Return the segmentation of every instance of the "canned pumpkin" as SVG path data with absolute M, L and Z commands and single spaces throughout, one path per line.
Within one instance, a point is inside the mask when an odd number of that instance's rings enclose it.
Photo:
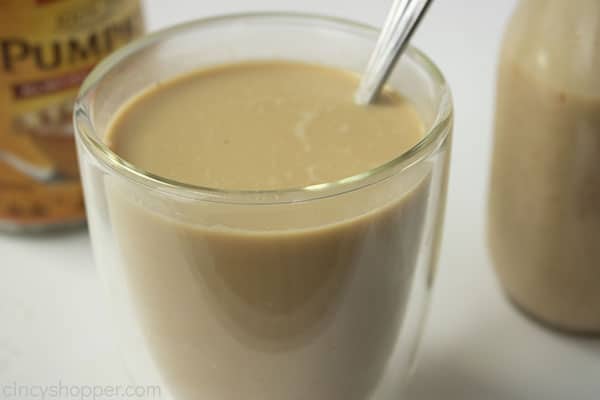
M 35 230 L 84 222 L 85 214 L 74 143 L 72 123 L 72 107 L 78 88 L 87 74 L 99 60 L 117 48 L 129 42 L 144 31 L 140 0 L 0 0 L 0 229 L 23 230 Z

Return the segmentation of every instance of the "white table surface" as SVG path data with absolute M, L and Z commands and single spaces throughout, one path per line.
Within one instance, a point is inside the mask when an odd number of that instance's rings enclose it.
M 493 274 L 484 241 L 485 204 L 491 137 L 495 67 L 501 31 L 516 0 L 436 0 L 414 41 L 437 62 L 445 73 L 454 93 L 456 112 L 455 136 L 448 207 L 440 269 L 426 336 L 423 343 L 419 365 L 408 399 L 481 400 L 596 400 L 600 398 L 600 341 L 571 338 L 547 331 L 520 315 L 504 299 Z M 73 385 L 105 385 L 126 382 L 124 370 L 115 348 L 92 259 L 87 232 L 80 230 L 62 234 L 31 237 L 0 235 L 0 385 L 51 385 L 60 382 Z M 148 0 L 145 5 L 151 30 L 193 18 L 236 11 L 263 10 L 299 10 L 342 16 L 380 26 L 391 0 L 230 0 L 208 1 L 186 0 Z

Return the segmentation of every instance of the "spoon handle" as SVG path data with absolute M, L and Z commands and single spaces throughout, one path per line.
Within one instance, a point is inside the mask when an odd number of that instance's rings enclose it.
M 373 52 L 361 79 L 354 98 L 355 102 L 360 105 L 367 105 L 374 100 L 387 79 L 397 60 L 405 48 L 432 0 L 394 0 Z

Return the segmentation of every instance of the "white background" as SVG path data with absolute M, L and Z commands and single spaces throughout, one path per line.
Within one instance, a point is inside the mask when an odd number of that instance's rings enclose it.
M 424 341 L 418 370 L 408 399 L 551 400 L 596 400 L 600 398 L 600 341 L 571 338 L 547 331 L 516 312 L 504 298 L 492 272 L 484 241 L 485 205 L 491 138 L 495 68 L 501 32 L 516 0 L 436 0 L 414 41 L 429 54 L 445 73 L 454 93 L 456 112 L 455 136 L 447 217 L 441 262 L 428 329 Z M 91 259 L 90 245 L 86 232 L 80 230 L 57 235 L 23 236 L 0 235 L 0 384 L 41 384 L 103 385 L 125 382 L 126 378 L 110 333 L 108 317 L 102 306 L 99 284 Z M 235 11 L 262 10 L 295 10 L 337 15 L 380 26 L 392 0 L 204 0 L 148 0 L 145 5 L 151 30 L 189 19 Z

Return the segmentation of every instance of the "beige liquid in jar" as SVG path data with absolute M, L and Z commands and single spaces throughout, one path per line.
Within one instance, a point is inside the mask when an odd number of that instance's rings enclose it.
M 600 9 L 600 4 L 592 0 L 582 0 L 575 5 L 557 0 L 527 0 L 520 3 L 507 32 L 499 70 L 494 149 L 489 203 L 489 244 L 497 273 L 509 297 L 529 314 L 554 327 L 578 333 L 600 333 L 600 144 L 600 82 L 595 67 L 600 61 L 600 42 L 594 40 Z
M 430 179 L 429 171 L 417 168 L 410 178 L 395 186 L 376 184 L 358 191 L 313 202 L 264 206 L 254 205 L 211 204 L 209 214 L 200 202 L 150 204 L 151 200 L 133 195 L 129 186 L 108 185 L 108 208 L 121 254 L 123 272 L 136 319 L 143 332 L 146 347 L 168 387 L 176 399 L 261 400 L 365 400 L 375 390 L 387 368 L 402 326 L 420 245 Z M 339 180 L 384 164 L 410 149 L 423 137 L 424 127 L 414 107 L 403 97 L 387 88 L 378 104 L 363 108 L 352 103 L 357 76 L 332 68 L 283 61 L 241 63 L 199 71 L 149 89 L 125 106 L 113 121 L 106 138 L 114 151 L 128 162 L 150 173 L 183 183 L 227 190 L 267 190 L 293 188 Z M 170 211 L 172 219 L 151 211 L 154 206 Z

